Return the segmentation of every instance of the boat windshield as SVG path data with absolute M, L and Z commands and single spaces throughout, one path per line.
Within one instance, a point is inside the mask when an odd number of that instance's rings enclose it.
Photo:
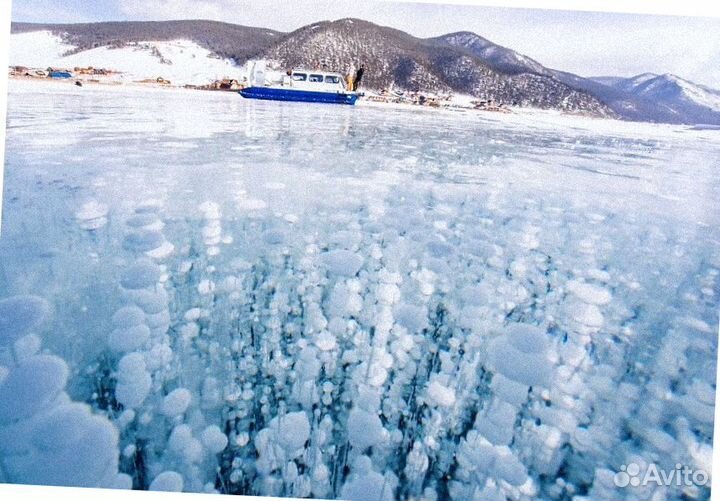
M 307 79 L 307 74 L 303 73 L 293 73 L 292 77 L 293 81 L 306 81 Z
M 309 77 L 309 82 L 323 82 L 323 75 L 315 74 L 311 74 Z

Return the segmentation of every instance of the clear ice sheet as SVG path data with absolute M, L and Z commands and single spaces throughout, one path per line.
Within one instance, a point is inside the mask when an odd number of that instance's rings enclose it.
M 616 487 L 612 476 L 628 463 L 711 470 L 720 261 L 720 144 L 717 132 L 541 113 L 500 114 L 246 101 L 234 94 L 10 83 L 0 265 L 0 296 L 37 295 L 50 303 L 48 319 L 19 340 L 11 320 L 0 324 L 8 341 L 0 344 L 0 411 L 22 396 L 1 385 L 25 377 L 21 363 L 42 358 L 39 346 L 70 368 L 64 403 L 37 402 L 32 429 L 24 436 L 39 466 L 56 453 L 32 432 L 61 406 L 88 404 L 103 436 L 97 447 L 116 448 L 119 461 L 82 482 L 114 487 L 345 499 L 582 499 L 709 498 L 709 487 Z M 32 475 L 33 462 L 13 470 L 26 442 L 0 446 L 0 473 L 8 482 L 54 482 Z M 13 432 L 23 422 L 0 423 L 0 436 Z M 86 406 L 74 411 L 91 420 Z

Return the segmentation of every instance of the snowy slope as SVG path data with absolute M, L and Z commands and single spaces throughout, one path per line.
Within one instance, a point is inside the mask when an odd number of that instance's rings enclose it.
M 689 81 L 672 74 L 663 74 L 645 73 L 630 78 L 612 77 L 596 77 L 592 79 L 609 86 L 619 91 L 628 93 L 636 98 L 651 102 L 670 110 L 686 122 L 705 123 L 718 123 L 720 119 L 720 91 L 703 86 Z
M 28 33 L 14 34 L 10 35 L 9 60 L 9 65 L 21 65 L 31 67 L 45 67 L 50 65 L 61 59 L 64 54 L 74 47 L 64 43 L 60 37 L 54 35 L 48 31 L 37 31 Z
M 61 38 L 47 31 L 11 34 L 10 55 L 10 64 L 37 67 L 53 66 L 67 68 L 90 66 L 115 70 L 122 73 L 119 78 L 130 81 L 162 77 L 176 84 L 204 84 L 224 77 L 239 78 L 243 70 L 229 60 L 219 58 L 206 49 L 189 40 L 133 42 L 121 48 L 100 47 L 72 54 L 64 55 L 74 47 L 63 42 Z
M 685 102 L 712 109 L 714 111 L 720 112 L 720 92 L 706 88 L 671 74 L 665 74 L 648 79 L 635 86 L 633 90 L 636 94 L 655 99 L 672 104 L 677 104 Z

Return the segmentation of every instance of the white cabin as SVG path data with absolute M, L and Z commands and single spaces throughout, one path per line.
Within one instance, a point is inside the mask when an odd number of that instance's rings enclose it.
M 339 73 L 316 70 L 295 69 L 282 76 L 282 87 L 289 87 L 296 90 L 324 92 L 348 92 L 347 84 L 344 77 Z

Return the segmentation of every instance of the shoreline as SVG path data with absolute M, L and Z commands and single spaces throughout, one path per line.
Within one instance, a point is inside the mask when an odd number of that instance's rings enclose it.
M 431 106 L 408 103 L 395 103 L 361 98 L 354 107 L 362 109 L 378 109 L 433 113 L 449 113 L 480 117 L 487 120 L 509 120 L 532 127 L 537 126 L 546 126 L 557 120 L 568 120 L 581 127 L 590 127 L 605 126 L 609 129 L 618 129 L 618 133 L 630 133 L 636 129 L 649 127 L 663 133 L 680 132 L 694 129 L 692 125 L 640 122 L 590 115 L 590 114 L 566 112 L 561 110 L 524 107 L 507 107 L 507 113 L 459 105 L 441 106 Z M 24 87 L 29 88 L 34 86 L 75 90 L 151 92 L 171 92 L 220 97 L 230 95 L 234 97 L 238 95 L 239 90 L 218 90 L 191 88 L 177 85 L 129 81 L 93 81 L 75 78 L 58 79 L 18 76 L 7 74 L 8 92 Z M 82 81 L 82 87 L 75 86 L 76 81 Z M 460 96 L 465 99 L 473 98 L 469 96 Z

